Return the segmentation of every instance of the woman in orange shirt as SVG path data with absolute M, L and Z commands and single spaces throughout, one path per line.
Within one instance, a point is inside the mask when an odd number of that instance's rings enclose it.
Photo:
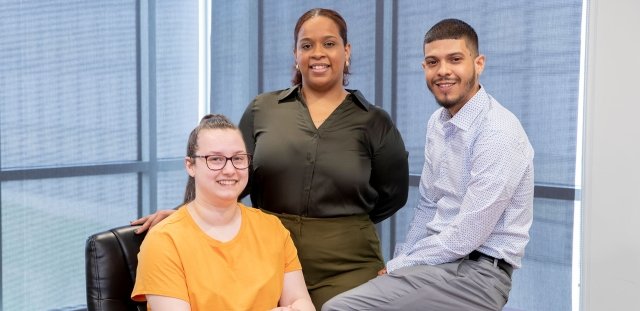
M 247 184 L 251 155 L 247 154 L 241 132 L 222 115 L 207 115 L 190 134 L 185 163 L 190 181 L 195 187 L 195 196 L 148 233 L 141 247 L 135 287 L 131 298 L 138 301 L 147 301 L 150 310 L 315 310 L 306 288 L 296 249 L 288 232 L 276 217 L 238 203 L 238 197 Z

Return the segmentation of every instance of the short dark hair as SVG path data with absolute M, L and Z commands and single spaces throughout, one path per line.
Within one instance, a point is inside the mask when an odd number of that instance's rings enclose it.
M 477 33 L 475 31 L 471 26 L 462 20 L 449 18 L 442 20 L 430 28 L 425 35 L 424 38 L 423 46 L 429 43 L 437 40 L 452 39 L 464 39 L 473 56 L 479 55 L 479 45 Z
M 344 45 L 346 46 L 348 42 L 347 37 L 347 24 L 343 17 L 337 12 L 331 9 L 319 8 L 315 8 L 306 12 L 301 16 L 299 18 L 294 29 L 294 48 L 297 44 L 298 34 L 302 26 L 305 22 L 313 17 L 322 16 L 329 18 L 336 24 L 339 30 L 339 33 Z M 301 72 L 297 70 L 294 64 L 294 72 L 292 82 L 293 85 L 301 84 L 302 80 Z M 343 73 L 343 84 L 344 86 L 348 85 L 349 66 L 344 66 Z

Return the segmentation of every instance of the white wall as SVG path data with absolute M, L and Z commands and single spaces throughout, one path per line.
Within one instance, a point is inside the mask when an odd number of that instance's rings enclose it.
M 590 4 L 588 28 L 586 80 L 584 164 L 583 183 L 583 255 L 582 310 L 640 310 L 640 5 L 640 0 L 613 0 L 605 1 L 589 0 Z

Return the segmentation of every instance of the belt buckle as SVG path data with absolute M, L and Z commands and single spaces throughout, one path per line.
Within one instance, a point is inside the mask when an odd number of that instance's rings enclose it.
M 499 268 L 499 263 L 500 259 L 488 255 L 482 254 L 479 255 L 478 260 L 482 259 L 487 260 L 491 262 L 492 262 L 493 266 Z
M 493 263 L 493 266 L 505 272 L 511 277 L 510 265 L 508 263 L 504 262 L 508 267 L 504 266 L 500 264 L 501 259 L 496 258 L 485 254 L 476 250 L 472 252 L 464 258 L 466 258 L 472 260 L 478 261 L 482 259 L 487 260 Z
M 499 259 L 495 258 L 493 258 L 493 265 L 494 267 L 498 267 Z

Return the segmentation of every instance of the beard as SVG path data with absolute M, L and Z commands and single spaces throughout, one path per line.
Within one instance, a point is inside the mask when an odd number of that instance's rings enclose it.
M 451 81 L 451 79 L 441 79 L 437 80 L 432 83 L 427 83 L 428 88 L 434 96 L 437 103 L 442 107 L 446 109 L 449 109 L 456 106 L 461 106 L 466 103 L 461 101 L 467 101 L 470 96 L 468 96 L 473 90 L 474 85 L 476 84 L 477 78 L 474 68 L 472 75 L 470 79 L 466 81 L 462 81 L 459 77 L 454 80 L 457 83 L 462 84 L 463 88 L 462 92 L 456 97 L 446 94 L 441 98 L 437 96 L 433 89 L 437 83 L 441 80 L 446 80 Z

